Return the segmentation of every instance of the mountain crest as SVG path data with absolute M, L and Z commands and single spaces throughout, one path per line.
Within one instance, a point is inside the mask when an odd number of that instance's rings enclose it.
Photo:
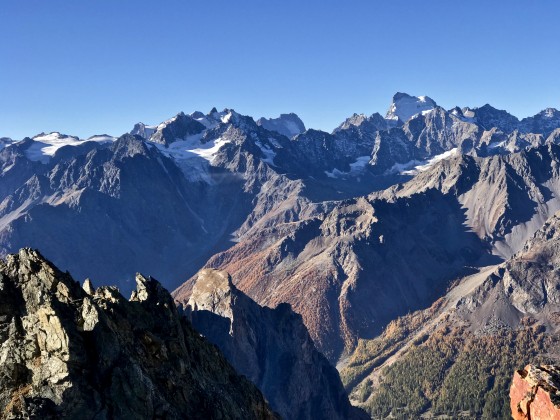
M 137 275 L 137 291 L 128 302 L 115 287 L 100 287 L 95 291 L 88 281 L 83 289 L 69 275 L 61 272 L 34 250 L 24 249 L 0 262 L 0 351 L 0 404 L 4 409 L 2 418 L 213 418 L 236 418 L 269 419 L 275 418 L 261 394 L 250 382 L 236 373 L 219 352 L 199 335 L 178 313 L 170 296 L 157 281 Z
M 412 96 L 408 94 L 400 92 L 397 92 L 393 97 L 393 101 L 388 110 L 385 119 L 400 123 L 404 123 L 417 114 L 422 114 L 430 111 L 437 106 L 436 102 L 427 96 Z

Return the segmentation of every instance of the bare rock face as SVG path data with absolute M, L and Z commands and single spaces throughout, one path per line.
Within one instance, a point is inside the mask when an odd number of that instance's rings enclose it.
M 21 418 L 94 418 L 98 419 L 119 418 L 274 418 L 261 393 L 248 381 L 237 374 L 215 347 L 203 340 L 178 313 L 171 297 L 156 280 L 137 275 L 137 288 L 128 302 L 114 287 L 101 287 L 95 290 L 88 280 L 83 288 L 67 274 L 60 272 L 37 252 L 29 249 L 24 249 L 0 262 L 0 404 L 3 409 L 2 418 L 10 419 Z
M 315 347 L 300 315 L 293 312 L 288 304 L 281 304 L 275 309 L 260 306 L 234 286 L 228 272 L 205 269 L 199 272 L 186 308 L 195 328 L 220 348 L 232 365 L 260 388 L 274 410 L 287 419 L 342 419 L 367 417 L 361 410 L 351 406 L 337 371 Z
M 510 390 L 510 402 L 512 413 L 513 420 L 542 420 L 547 419 L 551 420 L 560 419 L 560 368 L 548 365 L 542 366 L 527 365 L 524 369 L 515 372 L 512 384 Z

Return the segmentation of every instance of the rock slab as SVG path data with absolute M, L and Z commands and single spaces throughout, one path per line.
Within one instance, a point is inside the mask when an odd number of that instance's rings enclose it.
M 512 384 L 510 390 L 510 402 L 513 420 L 556 420 L 560 419 L 560 368 L 556 366 L 546 365 L 540 366 L 528 365 L 523 369 L 515 372 Z

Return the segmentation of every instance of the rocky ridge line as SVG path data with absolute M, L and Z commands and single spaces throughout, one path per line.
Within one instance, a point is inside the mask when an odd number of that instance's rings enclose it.
M 36 251 L 22 248 L 18 254 L 8 256 L 0 265 L 0 404 L 3 408 L 2 419 L 31 418 L 51 419 L 60 418 L 128 419 L 133 418 L 223 418 L 271 419 L 276 417 L 254 385 L 236 373 L 217 349 L 202 338 L 178 312 L 170 295 L 156 280 L 136 275 L 137 287 L 128 302 L 113 286 L 94 289 L 90 281 L 85 282 L 83 288 L 66 273 L 61 273 Z

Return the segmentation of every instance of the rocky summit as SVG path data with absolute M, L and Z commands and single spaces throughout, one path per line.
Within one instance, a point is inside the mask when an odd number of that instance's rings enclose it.
M 211 269 L 205 269 L 198 273 L 191 296 L 186 303 L 185 309 L 195 328 L 220 348 L 228 360 L 238 371 L 257 385 L 270 403 L 271 407 L 286 419 L 358 419 L 369 418 L 362 410 L 351 406 L 337 371 L 315 347 L 300 315 L 293 312 L 288 304 L 282 304 L 274 309 L 260 306 L 234 286 L 228 273 Z
M 156 280 L 136 275 L 137 287 L 128 301 L 113 287 L 94 288 L 89 280 L 82 287 L 66 273 L 62 273 L 35 251 L 23 248 L 18 254 L 9 256 L 0 265 L 0 403 L 3 419 L 31 418 L 36 419 L 72 418 L 111 419 L 166 418 L 272 419 L 276 417 L 257 388 L 246 379 L 238 375 L 216 348 L 201 337 L 177 311 L 171 297 Z

